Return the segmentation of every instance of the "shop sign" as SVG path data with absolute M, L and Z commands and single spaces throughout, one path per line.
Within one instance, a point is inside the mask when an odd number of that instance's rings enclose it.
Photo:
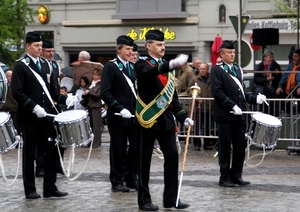
M 37 14 L 38 12 L 38 20 L 41 22 L 39 23 L 46 24 L 49 22 L 50 16 L 50 12 L 49 8 L 45 5 L 41 5 L 38 9 Z
M 277 28 L 281 31 L 292 31 L 296 29 L 297 28 L 297 24 L 295 21 L 287 19 L 256 19 L 258 20 L 253 20 L 249 21 L 245 28 L 245 31 L 252 31 L 253 29 L 262 28 Z
M 156 28 L 152 27 L 146 27 L 142 28 L 139 28 L 139 30 L 137 30 L 134 28 L 132 28 L 130 32 L 126 35 L 128 36 L 132 38 L 132 39 L 136 41 L 137 40 L 145 40 L 145 36 L 148 31 L 150 30 L 154 30 Z M 174 40 L 176 37 L 176 33 L 174 31 L 170 31 L 169 27 L 167 27 L 164 31 L 163 28 L 159 28 L 160 31 L 164 32 L 164 36 L 165 40 Z

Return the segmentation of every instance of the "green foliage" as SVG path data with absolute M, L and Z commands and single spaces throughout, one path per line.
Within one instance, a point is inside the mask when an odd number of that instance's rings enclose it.
M 275 2 L 275 6 L 278 10 L 279 11 L 286 14 L 288 18 L 293 18 L 297 17 L 297 1 L 292 1 L 295 3 L 291 5 L 290 2 L 291 1 L 281 0 L 276 0 Z
M 15 63 L 14 62 L 25 50 L 20 48 L 24 44 L 25 30 L 25 26 L 30 23 L 33 23 L 33 15 L 35 14 L 32 8 L 29 8 L 27 4 L 27 0 L 1 0 L 0 9 L 0 24 L 1 28 L 0 33 L 0 61 L 10 66 Z M 16 51 L 9 51 L 13 45 Z

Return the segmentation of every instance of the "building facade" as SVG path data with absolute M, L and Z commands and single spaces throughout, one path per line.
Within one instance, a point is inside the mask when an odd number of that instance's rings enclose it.
M 89 51 L 92 57 L 92 61 L 98 61 L 104 63 L 115 57 L 116 38 L 123 34 L 131 36 L 139 46 L 138 50 L 140 54 L 146 53 L 144 48 L 145 34 L 149 29 L 159 29 L 165 32 L 166 50 L 166 59 L 175 58 L 177 54 L 184 53 L 189 55 L 189 62 L 194 57 L 199 57 L 203 61 L 210 63 L 211 47 L 214 39 L 218 34 L 224 40 L 237 40 L 237 34 L 229 17 L 238 15 L 241 7 L 242 15 L 251 15 L 242 37 L 242 65 L 245 70 L 253 70 L 255 64 L 261 60 L 262 48 L 256 51 L 251 48 L 250 41 L 250 36 L 254 27 L 269 21 L 287 22 L 290 20 L 282 18 L 282 14 L 278 13 L 275 7 L 275 0 L 242 0 L 242 8 L 238 0 L 126 0 L 30 0 L 27 4 L 35 10 L 44 5 L 48 10 L 48 16 L 47 23 L 42 24 L 37 16 L 34 23 L 26 27 L 26 31 L 36 30 L 41 32 L 48 38 L 53 40 L 57 53 L 64 59 L 61 64 L 62 67 L 67 66 L 77 59 L 78 52 L 82 50 Z M 289 48 L 296 43 L 296 33 L 290 26 L 286 29 L 280 29 L 279 45 L 265 46 L 275 52 L 275 59 L 284 65 L 288 60 Z M 274 27 L 274 24 L 265 25 L 267 27 Z

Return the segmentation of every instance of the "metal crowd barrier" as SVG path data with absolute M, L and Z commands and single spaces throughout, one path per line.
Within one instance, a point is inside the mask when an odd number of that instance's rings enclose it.
M 282 126 L 280 131 L 276 148 L 281 149 L 285 149 L 290 146 L 299 146 L 299 150 L 300 148 L 300 102 L 298 103 L 299 99 L 267 99 L 269 106 L 265 105 L 249 105 L 250 111 L 259 111 L 263 113 L 268 114 L 277 118 L 281 120 Z M 213 119 L 213 98 L 197 98 L 196 101 L 202 100 L 202 102 L 199 107 L 195 105 L 193 116 L 193 120 L 195 121 L 195 124 L 190 134 L 190 139 L 197 138 L 211 138 L 218 139 L 217 128 L 216 123 Z M 192 101 L 192 97 L 179 97 L 179 100 L 182 106 L 187 112 L 190 117 L 190 109 Z M 186 138 L 186 128 L 178 122 L 179 134 L 179 138 Z M 249 131 L 249 127 L 252 121 L 251 115 L 247 115 L 246 124 L 247 125 L 246 132 Z M 197 122 L 200 123 L 196 125 L 196 121 Z

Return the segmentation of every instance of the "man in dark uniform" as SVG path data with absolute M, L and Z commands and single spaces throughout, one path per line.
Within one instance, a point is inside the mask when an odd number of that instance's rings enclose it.
M 134 86 L 136 78 L 136 76 L 133 63 L 129 61 L 132 51 L 133 41 L 129 36 L 122 35 L 117 38 L 117 44 L 116 49 L 117 53 L 117 57 L 105 64 L 102 73 L 102 77 L 100 90 L 101 99 L 108 105 L 107 116 L 107 123 L 110 136 L 110 179 L 113 192 L 128 192 L 130 188 L 137 190 L 137 142 L 136 125 L 133 124 L 133 115 L 135 111 L 136 95 Z M 127 140 L 129 140 L 129 145 L 128 156 L 127 154 Z M 126 187 L 123 183 L 124 179 L 126 182 Z
M 50 77 L 50 73 L 49 66 L 46 60 L 39 58 L 42 50 L 42 40 L 40 34 L 37 32 L 28 32 L 26 35 L 26 48 L 27 52 L 25 56 L 16 61 L 13 72 L 12 83 L 12 90 L 13 96 L 18 103 L 17 119 L 20 123 L 23 140 L 23 180 L 26 198 L 27 199 L 36 199 L 42 197 L 36 192 L 34 170 L 34 162 L 36 151 L 36 146 L 38 142 L 42 142 L 44 144 L 45 156 L 45 172 L 43 190 L 43 197 L 60 197 L 68 195 L 68 193 L 59 191 L 55 185 L 56 179 L 56 155 L 57 153 L 54 139 L 56 135 L 53 123 L 53 118 L 46 117 L 48 113 L 52 114 L 56 113 L 52 104 L 52 99 L 61 104 L 70 104 L 74 98 L 61 96 L 55 86 L 56 84 L 55 79 Z
M 42 51 L 41 56 L 48 62 L 49 66 L 49 73 L 52 78 L 56 80 L 54 81 L 54 85 L 57 89 L 59 93 L 60 91 L 60 68 L 58 64 L 54 59 L 54 54 L 55 52 L 54 47 L 52 41 L 51 41 L 47 39 L 43 39 L 42 42 Z M 37 147 L 36 169 L 36 177 L 43 177 L 44 175 L 44 153 L 43 146 L 42 142 L 38 142 Z M 57 154 L 58 157 L 57 162 L 57 172 L 61 174 L 63 174 L 62 167 L 61 167 L 59 155 Z M 64 152 L 64 148 L 60 146 L 59 148 L 62 156 L 63 158 Z
M 219 186 L 230 187 L 234 187 L 235 184 L 242 185 L 247 185 L 251 183 L 242 179 L 242 171 L 244 163 L 246 143 L 245 132 L 246 125 L 245 120 L 246 118 L 242 111 L 248 110 L 247 102 L 253 104 L 257 103 L 262 104 L 267 98 L 263 95 L 244 94 L 242 83 L 243 81 L 243 73 L 241 67 L 234 63 L 235 53 L 235 49 L 234 44 L 230 41 L 225 41 L 220 47 L 220 57 L 222 58 L 222 62 L 213 67 L 210 72 L 211 85 L 211 89 L 214 99 L 214 119 L 217 123 L 219 139 L 219 144 L 218 151 L 220 170 L 221 175 L 219 181 Z M 232 163 L 230 163 L 231 146 L 232 144 Z M 234 111 L 234 114 L 229 112 Z
M 186 124 L 184 126 L 193 125 L 193 120 L 190 119 L 180 105 L 175 88 L 175 73 L 174 68 L 187 63 L 188 56 L 183 54 L 170 62 L 162 61 L 165 51 L 164 33 L 158 30 L 149 30 L 146 35 L 146 48 L 149 54 L 144 57 L 139 57 L 139 60 L 135 63 L 135 67 L 137 75 L 138 93 L 137 105 L 136 110 L 136 114 L 138 121 L 141 126 L 139 133 L 139 166 L 138 177 L 139 181 L 138 200 L 139 209 L 147 211 L 155 211 L 160 208 L 152 203 L 149 187 L 149 178 L 153 147 L 156 139 L 158 140 L 165 159 L 164 166 L 164 181 L 165 185 L 163 197 L 163 203 L 165 208 L 175 207 L 178 209 L 183 209 L 189 207 L 189 204 L 183 203 L 179 201 L 177 208 L 176 203 L 178 188 L 178 153 L 176 145 L 174 115 L 179 122 Z

